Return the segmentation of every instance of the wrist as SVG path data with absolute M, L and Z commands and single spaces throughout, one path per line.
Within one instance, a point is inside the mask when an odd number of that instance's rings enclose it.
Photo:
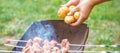
M 92 3 L 94 3 L 92 5 L 94 6 L 107 1 L 111 1 L 109 0 L 88 0 Z

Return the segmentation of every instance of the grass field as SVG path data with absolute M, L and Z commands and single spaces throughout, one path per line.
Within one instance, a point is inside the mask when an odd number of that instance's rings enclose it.
M 22 34 L 23 34 L 25 30 L 32 22 L 40 20 L 58 20 L 57 14 L 58 8 L 59 10 L 60 5 L 64 4 L 69 1 L 67 0 L 0 0 L 0 38 L 4 36 L 6 37 L 7 36 L 13 36 L 17 38 L 18 40 L 19 38 Z M 95 6 L 90 15 L 90 18 L 84 23 L 88 24 L 90 30 L 89 32 L 89 36 L 87 42 L 87 43 L 92 44 L 104 44 L 108 45 L 115 44 L 120 44 L 120 5 L 119 7 L 120 3 L 119 4 L 120 0 L 114 0 L 109 2 L 108 2 L 100 4 L 100 5 Z M 118 49 L 109 47 L 107 48 L 103 48 L 106 50 L 119 50 L 120 52 L 120 49 L 116 48 Z M 92 50 L 103 50 L 100 48 L 101 49 L 96 49 L 96 48 L 94 49 L 89 49 Z

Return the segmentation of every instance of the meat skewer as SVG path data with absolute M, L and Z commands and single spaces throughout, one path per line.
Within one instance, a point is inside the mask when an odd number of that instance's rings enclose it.
M 61 43 L 62 45 L 61 44 L 61 49 L 62 53 L 70 53 L 68 52 L 69 48 L 69 41 L 67 39 L 63 39 Z
M 94 53 L 94 52 L 100 52 L 100 51 L 77 51 L 77 50 L 69 50 L 70 48 L 69 46 L 76 46 L 77 45 L 77 46 L 86 46 L 86 45 L 71 44 L 69 42 L 68 39 L 64 39 L 62 41 L 61 44 L 59 44 L 55 40 L 53 40 L 49 42 L 49 41 L 46 40 L 44 42 L 42 42 L 42 39 L 40 39 L 41 38 L 35 37 L 33 40 L 30 39 L 30 40 L 27 41 L 24 41 L 24 40 L 20 40 L 22 42 L 23 41 L 23 42 L 27 42 L 27 43 L 25 47 L 20 47 L 23 48 L 23 51 L 22 51 L 23 53 L 69 53 L 69 52 L 76 52 L 79 53 L 79 52 L 91 52 L 92 53 L 92 52 Z M 61 48 L 56 47 L 59 45 L 61 46 Z M 42 48 L 40 44 L 43 44 L 43 47 Z M 104 45 L 99 45 L 99 46 L 104 46 Z M 17 41 L 15 40 L 15 41 Z M 19 40 L 18 40 L 19 41 Z M 10 46 L 10 45 L 9 46 Z M 88 45 L 87 45 L 88 46 Z M 16 46 L 17 47 L 17 46 Z M 18 46 L 19 47 L 19 46 Z M 111 51 L 110 52 L 111 52 Z
M 8 46 L 20 48 L 25 48 L 22 46 L 16 46 L 9 44 L 5 44 L 3 45 Z
M 86 46 L 99 47 L 109 47 L 107 46 L 116 47 L 120 47 L 120 44 L 112 45 L 86 45 L 74 44 L 68 44 L 71 46 L 77 46 L 75 47 L 82 46 Z M 13 41 L 18 42 L 16 41 L 21 42 L 27 42 L 29 41 L 22 40 L 18 40 L 8 39 L 9 41 Z M 57 45 L 61 45 L 59 42 Z
M 27 41 L 29 42 L 27 42 L 25 47 L 23 49 L 23 53 L 30 53 L 31 49 L 30 51 L 32 44 L 33 46 L 33 43 L 31 39 L 29 40 Z
M 89 53 L 87 52 L 92 53 L 96 53 L 94 52 L 99 53 L 109 53 L 107 52 L 111 53 L 109 52 L 114 53 L 120 53 L 120 51 L 83 51 L 73 50 L 69 50 L 70 53 L 74 53 L 75 52 L 76 53 L 85 52 Z M 9 52 L 16 53 L 23 53 L 20 51 L 12 51 L 4 50 L 0 50 L 1 53 L 5 53 L 3 52 L 7 53 L 11 53 Z
M 89 53 L 120 53 L 120 51 L 83 51 L 73 50 L 69 50 L 69 52 L 74 53 L 82 53 L 80 52 Z
M 54 40 L 50 41 L 51 48 L 52 48 L 56 46 L 57 46 L 58 43 Z
M 60 50 L 57 46 L 57 42 L 54 40 L 53 39 L 50 43 L 50 44 L 52 51 L 51 53 L 60 53 Z
M 60 53 L 60 49 L 58 47 L 54 47 L 51 53 Z
M 28 41 L 25 47 L 25 49 L 24 47 L 22 51 L 24 52 L 22 53 L 41 53 L 42 51 L 42 47 L 40 45 L 42 41 L 43 40 L 37 37 L 36 37 L 32 40 L 34 41 L 30 40 Z
M 9 52 L 16 53 L 23 53 L 20 51 L 12 51 L 4 50 L 0 50 L 0 53 L 11 53 Z
M 75 53 L 84 52 L 88 52 L 93 53 L 97 52 L 102 53 L 104 52 L 105 53 L 109 52 L 114 53 L 120 53 L 120 51 L 84 51 L 72 50 L 67 51 L 71 53 L 77 52 Z M 20 51 L 10 51 L 4 50 L 0 50 L 0 52 L 11 52 L 15 53 L 13 52 L 18 53 L 23 53 Z M 5 46 L 11 46 L 16 47 L 16 46 L 9 44 L 5 44 Z M 18 48 L 21 48 L 21 46 L 18 46 Z
M 44 51 L 44 53 L 51 53 L 51 48 L 50 43 L 46 40 L 45 39 L 43 47 Z

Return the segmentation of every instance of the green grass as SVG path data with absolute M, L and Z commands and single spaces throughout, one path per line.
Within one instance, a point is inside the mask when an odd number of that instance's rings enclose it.
M 52 1 L 42 0 L 38 1 L 40 0 L 25 0 L 27 1 L 23 0 L 16 0 L 18 1 L 14 0 L 9 0 L 11 1 L 4 0 L 0 0 L 0 30 L 1 28 L 0 32 L 0 36 L 3 35 L 8 35 L 12 34 L 21 35 L 22 32 L 23 34 L 24 29 L 33 22 L 39 20 L 48 19 L 46 20 L 51 19 L 49 20 L 53 19 L 51 20 L 56 19 L 58 19 L 56 15 L 57 15 L 57 11 L 59 7 L 62 2 L 63 1 L 58 1 L 50 0 Z
M 13 36 L 13 35 L 17 37 L 15 38 L 18 38 L 23 34 L 26 29 L 32 22 L 40 20 L 58 20 L 57 14 L 58 8 L 59 10 L 60 5 L 64 4 L 69 0 L 0 0 L 0 36 L 11 36 L 9 35 Z M 89 36 L 87 42 L 87 43 L 98 44 L 107 44 L 105 45 L 114 44 L 120 44 L 120 17 L 119 19 L 120 15 L 120 8 L 119 4 L 120 0 L 113 0 L 113 1 L 100 4 L 100 5 L 95 6 L 90 15 L 90 18 L 84 23 L 88 24 L 90 30 L 89 32 Z M 110 47 L 106 49 L 106 50 L 110 48 L 110 50 L 114 50 L 115 49 Z M 119 50 L 118 48 L 117 50 Z

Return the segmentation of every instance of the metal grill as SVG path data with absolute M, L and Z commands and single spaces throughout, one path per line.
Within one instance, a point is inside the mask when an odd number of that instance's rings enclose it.
M 67 38 L 71 44 L 70 43 L 70 48 L 69 52 L 72 53 L 99 53 L 103 52 L 101 53 L 110 52 L 120 53 L 119 51 L 84 51 L 84 47 L 86 46 L 99 47 L 104 47 L 109 46 L 107 45 L 85 45 L 85 43 L 87 39 L 89 30 L 87 25 L 86 24 L 82 24 L 79 26 L 73 27 L 69 25 L 66 24 L 66 22 L 65 24 L 63 20 L 48 20 L 46 21 L 38 21 L 31 24 L 20 39 L 18 40 L 8 39 L 13 42 L 16 41 L 17 41 L 17 44 L 16 45 L 6 44 L 4 45 L 6 46 L 10 46 L 15 47 L 11 50 L 13 51 L 1 50 L 0 51 L 0 52 L 4 52 L 17 53 L 21 53 L 22 49 L 26 44 L 26 43 L 29 39 L 33 39 L 35 37 L 39 37 L 43 39 L 43 40 L 47 40 L 52 41 L 50 40 L 55 40 L 59 43 L 62 41 L 60 40 Z M 109 45 L 110 46 L 116 47 L 120 45 Z

